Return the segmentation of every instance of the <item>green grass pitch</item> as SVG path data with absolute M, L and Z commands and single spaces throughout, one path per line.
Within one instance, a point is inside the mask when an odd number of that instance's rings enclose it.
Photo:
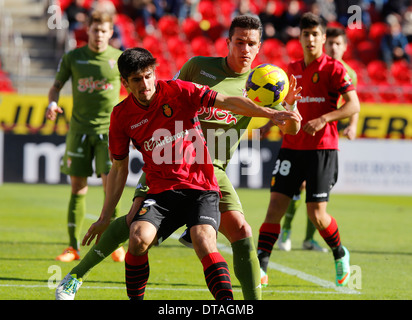
M 291 252 L 282 252 L 275 248 L 271 256 L 268 287 L 263 289 L 263 300 L 408 300 L 412 297 L 411 278 L 412 254 L 412 198 L 404 196 L 337 195 L 332 193 L 327 211 L 337 219 L 343 244 L 349 249 L 354 272 L 349 288 L 339 289 L 334 286 L 334 265 L 331 253 L 311 252 L 300 250 L 306 226 L 306 212 L 303 203 L 297 212 L 293 223 Z M 53 300 L 56 278 L 64 277 L 77 262 L 66 263 L 53 260 L 67 246 L 66 215 L 70 185 L 36 185 L 8 183 L 0 186 L 0 300 Z M 201 263 L 192 250 L 184 247 L 177 241 L 178 233 L 158 247 L 152 248 L 149 255 L 151 272 L 145 296 L 146 300 L 213 300 L 205 284 Z M 109 257 L 92 271 L 77 294 L 77 300 L 127 300 L 124 282 L 124 263 L 114 263 Z M 256 242 L 259 228 L 265 216 L 269 197 L 269 190 L 256 190 L 238 189 L 243 204 L 247 220 L 252 226 Z M 87 215 L 83 228 L 83 234 L 99 215 L 103 200 L 102 187 L 90 187 L 87 199 Z M 241 288 L 234 275 L 230 243 L 220 234 L 218 240 L 220 250 L 227 261 L 231 270 L 235 299 L 242 299 Z M 122 198 L 122 212 L 127 214 L 134 190 L 127 186 Z M 327 246 L 317 233 L 316 238 L 321 245 Z M 89 248 L 85 246 L 80 254 L 85 254 Z

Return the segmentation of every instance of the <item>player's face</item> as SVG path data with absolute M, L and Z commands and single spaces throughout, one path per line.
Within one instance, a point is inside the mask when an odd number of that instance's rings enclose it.
M 238 73 L 243 73 L 251 69 L 251 65 L 260 49 L 260 35 L 258 30 L 238 28 L 235 28 L 234 33 L 231 39 L 227 39 L 228 49 L 229 49 L 228 58 L 227 58 L 229 67 L 234 71 Z
M 319 58 L 323 51 L 323 45 L 326 40 L 326 35 L 324 34 L 319 26 L 316 27 L 303 29 L 301 30 L 300 37 L 300 42 L 303 49 L 304 54 L 305 58 Z
M 325 48 L 325 50 L 326 54 L 333 58 L 337 60 L 341 60 L 347 48 L 347 44 L 342 36 L 339 36 L 335 37 L 330 37 L 326 39 Z
M 136 99 L 143 105 L 148 106 L 154 97 L 155 93 L 155 81 L 156 79 L 154 71 L 152 68 L 149 68 L 144 71 L 139 73 L 133 73 L 129 76 L 127 80 L 122 78 L 122 82 L 126 89 L 129 89 Z
M 87 31 L 89 39 L 88 42 L 89 48 L 93 51 L 97 52 L 101 52 L 107 49 L 109 41 L 113 34 L 113 30 L 109 22 L 99 23 L 94 22 L 90 26 Z

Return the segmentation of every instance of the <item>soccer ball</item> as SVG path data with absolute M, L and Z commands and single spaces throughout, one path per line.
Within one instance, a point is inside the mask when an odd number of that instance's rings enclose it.
M 284 97 L 287 95 L 289 88 L 289 81 L 286 73 L 279 66 L 267 63 L 256 66 L 251 72 L 246 83 L 246 90 L 248 98 L 258 105 L 260 106 L 273 108 L 283 101 Z

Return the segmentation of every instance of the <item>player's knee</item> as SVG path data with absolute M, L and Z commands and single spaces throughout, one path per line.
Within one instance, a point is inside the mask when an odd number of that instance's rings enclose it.
M 212 226 L 208 225 L 199 225 L 197 226 L 193 226 L 190 231 L 191 238 L 193 243 L 194 249 L 200 259 L 209 253 L 217 251 L 216 242 L 216 232 Z
M 129 252 L 133 255 L 138 256 L 142 255 L 147 252 L 150 246 L 150 243 L 149 243 L 143 238 L 138 235 L 134 234 L 135 235 L 130 235 L 129 240 Z
M 132 255 L 142 255 L 147 252 L 153 242 L 155 238 L 155 235 L 152 230 L 151 225 L 146 225 L 148 224 L 142 225 L 134 223 L 130 226 L 129 245 L 129 250 Z M 156 231 L 156 229 L 153 230 Z

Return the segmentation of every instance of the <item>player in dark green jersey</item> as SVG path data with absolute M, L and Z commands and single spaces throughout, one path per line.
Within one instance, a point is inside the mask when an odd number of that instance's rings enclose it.
M 220 231 L 228 238 L 232 245 L 235 274 L 241 284 L 244 298 L 249 300 L 256 299 L 261 299 L 260 268 L 250 226 L 245 219 L 240 201 L 234 189 L 225 172 L 226 167 L 234 151 L 239 143 L 241 130 L 246 129 L 251 119 L 214 108 L 199 111 L 199 118 L 214 165 L 214 169 L 222 195 L 220 203 L 221 218 Z M 239 16 L 232 21 L 227 42 L 229 52 L 227 57 L 194 57 L 185 64 L 177 76 L 180 79 L 210 86 L 214 90 L 229 96 L 244 96 L 246 80 L 250 72 L 251 65 L 259 50 L 262 30 L 260 21 L 250 16 Z M 89 271 L 102 260 L 101 254 L 107 256 L 121 243 L 128 239 L 130 223 L 144 198 L 146 190 L 144 177 L 143 175 L 137 187 L 133 204 L 127 216 L 117 219 L 110 224 L 99 240 L 79 264 L 73 268 L 56 290 L 56 299 L 74 299 L 77 289 Z M 294 134 L 299 130 L 299 125 L 293 122 L 289 122 L 282 126 L 282 132 Z M 301 90 L 295 88 L 295 82 L 291 80 L 291 88 L 288 102 L 293 105 L 297 94 Z M 219 140 L 219 130 L 227 133 L 230 129 L 235 139 L 231 139 L 227 145 L 227 139 Z M 72 290 L 71 282 L 77 283 L 76 290 Z M 210 149 L 211 144 L 216 146 L 214 153 Z M 84 238 L 89 238 L 92 227 Z M 208 138 L 208 130 L 214 134 Z M 220 156 L 218 150 L 223 150 Z
M 73 107 L 69 131 L 66 138 L 66 150 L 62 161 L 61 172 L 70 176 L 71 188 L 71 195 L 68 210 L 68 221 L 69 247 L 55 259 L 67 262 L 79 259 L 80 242 L 79 238 L 82 225 L 84 219 L 86 202 L 85 198 L 88 189 L 87 178 L 93 174 L 92 160 L 95 159 L 95 174 L 102 179 L 105 188 L 106 176 L 111 168 L 111 163 L 108 152 L 108 130 L 112 108 L 120 101 L 120 75 L 117 65 L 117 60 L 122 52 L 108 45 L 113 33 L 113 23 L 112 16 L 106 13 L 95 11 L 90 16 L 88 28 L 88 44 L 64 54 L 60 62 L 54 83 L 48 93 L 49 105 L 45 116 L 50 120 L 55 120 L 58 114 L 64 111 L 57 105 L 60 92 L 65 83 L 71 78 L 73 101 Z

